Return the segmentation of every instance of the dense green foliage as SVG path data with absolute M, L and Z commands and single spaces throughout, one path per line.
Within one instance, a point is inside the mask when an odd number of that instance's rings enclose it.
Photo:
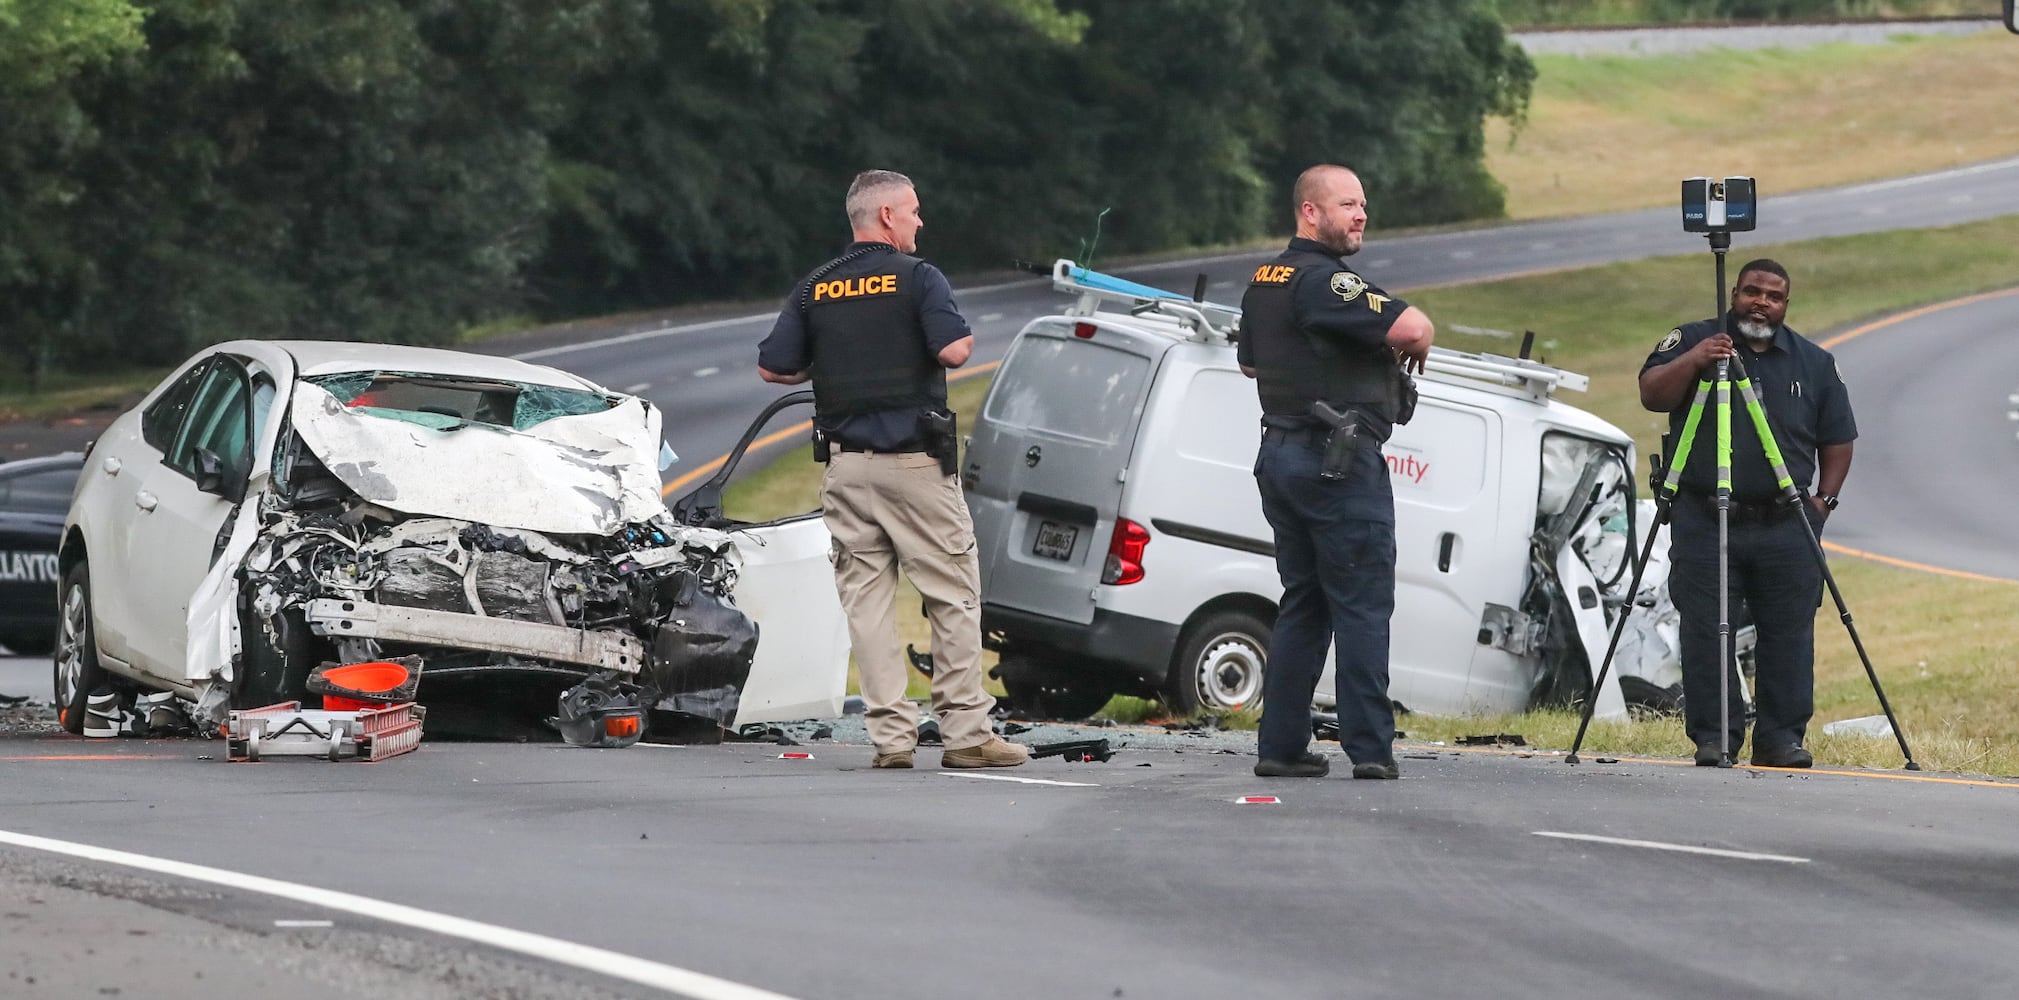
M 1496 6 L 1507 24 L 1515 26 L 1554 25 L 1648 25 L 1737 21 L 1783 21 L 1842 18 L 1898 17 L 1993 16 L 1997 4 L 1988 0 L 1497 0 Z
M 490 0 L 355 0 L 335 5 L 232 0 L 0 0 L 0 318 L 0 366 L 37 370 L 176 361 L 201 344 L 239 337 L 317 337 L 439 343 L 467 325 L 504 314 L 583 315 L 725 296 L 776 293 L 846 240 L 840 198 L 853 172 L 874 165 L 911 173 L 925 201 L 924 252 L 946 266 L 1000 266 L 1012 257 L 1080 252 L 1102 212 L 1102 253 L 1241 240 L 1288 228 L 1287 186 L 1304 165 L 1335 160 L 1361 168 L 1382 226 L 1497 216 L 1502 194 L 1481 164 L 1484 117 L 1521 114 L 1534 73 L 1483 0 Z

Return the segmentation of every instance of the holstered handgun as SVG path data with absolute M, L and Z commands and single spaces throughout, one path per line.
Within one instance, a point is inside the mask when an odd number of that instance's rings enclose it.
M 921 413 L 919 419 L 920 432 L 928 454 L 937 459 L 944 475 L 952 476 L 958 471 L 958 451 L 957 416 L 951 410 L 928 410 Z
M 1333 481 L 1344 480 L 1350 476 L 1354 454 L 1362 446 L 1361 427 L 1355 413 L 1350 410 L 1344 413 L 1335 410 L 1323 400 L 1312 403 L 1311 412 L 1329 427 L 1324 458 L 1320 473 L 1322 479 Z
M 831 457 L 831 443 L 825 432 L 816 426 L 812 432 L 812 454 L 815 462 L 825 464 L 829 462 Z

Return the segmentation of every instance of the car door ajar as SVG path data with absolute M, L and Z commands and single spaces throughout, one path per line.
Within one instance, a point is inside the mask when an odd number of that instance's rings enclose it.
M 724 515 L 722 494 L 731 476 L 761 430 L 782 410 L 812 404 L 812 391 L 802 390 L 779 397 L 756 418 L 716 474 L 673 503 L 673 516 L 683 524 L 720 528 L 731 533 L 742 561 L 731 599 L 760 628 L 758 645 L 733 726 L 835 716 L 842 713 L 851 651 L 846 621 L 835 588 L 830 553 L 830 535 L 818 509 L 768 521 L 741 522 Z

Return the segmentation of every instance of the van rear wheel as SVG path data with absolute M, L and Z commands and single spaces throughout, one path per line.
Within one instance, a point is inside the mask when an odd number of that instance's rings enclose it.
M 1232 609 L 1215 612 L 1196 622 L 1186 630 L 1175 654 L 1164 693 L 1175 714 L 1187 715 L 1203 710 L 1221 713 L 1260 706 L 1271 624 L 1250 611 Z

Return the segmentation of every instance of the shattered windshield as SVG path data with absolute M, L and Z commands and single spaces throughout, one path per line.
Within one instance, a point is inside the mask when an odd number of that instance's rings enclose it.
M 380 371 L 312 377 L 303 380 L 320 386 L 354 412 L 404 421 L 437 430 L 449 430 L 472 422 L 526 430 L 551 419 L 604 412 L 616 404 L 613 398 L 597 392 L 495 380 L 458 378 L 420 373 Z

